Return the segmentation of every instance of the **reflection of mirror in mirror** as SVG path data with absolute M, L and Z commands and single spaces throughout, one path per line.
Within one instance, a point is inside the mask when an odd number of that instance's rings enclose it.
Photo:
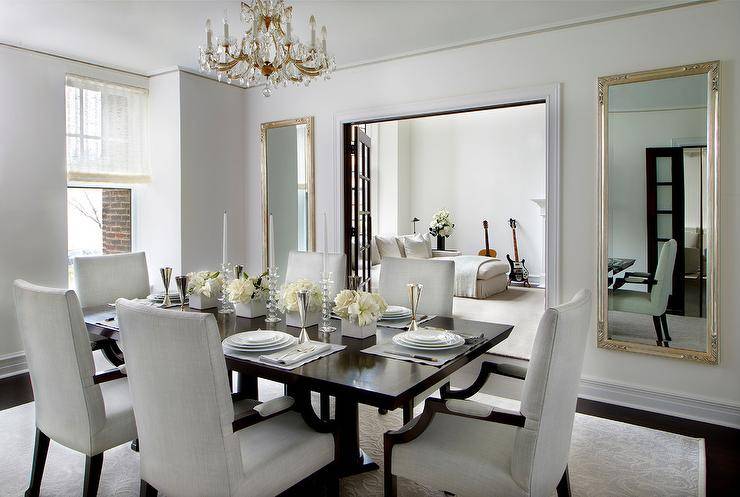
M 607 128 L 608 132 L 608 255 L 609 259 L 608 294 L 608 338 L 628 342 L 704 352 L 707 348 L 707 248 L 706 230 L 708 225 L 707 202 L 707 74 L 700 74 L 613 85 L 608 88 Z
M 313 189 L 311 183 L 313 176 L 311 167 L 310 124 L 306 118 L 296 123 L 267 123 L 263 136 L 263 150 L 266 163 L 263 171 L 266 176 L 267 213 L 272 214 L 274 222 L 274 252 L 277 266 L 284 275 L 289 252 L 293 250 L 305 251 L 313 249 L 312 196 Z

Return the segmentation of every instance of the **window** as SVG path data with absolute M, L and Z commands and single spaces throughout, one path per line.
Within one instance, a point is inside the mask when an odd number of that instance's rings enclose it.
M 147 153 L 148 117 L 147 90 L 124 86 L 68 75 L 66 81 L 66 114 L 67 166 L 68 180 L 75 181 L 126 183 L 149 181 L 149 169 Z
M 73 282 L 73 258 L 82 255 L 95 255 L 128 252 L 132 251 L 132 184 L 149 180 L 147 140 L 148 130 L 147 90 L 125 86 L 69 75 L 66 80 L 65 98 L 66 108 L 66 159 L 68 184 L 68 266 L 70 287 Z

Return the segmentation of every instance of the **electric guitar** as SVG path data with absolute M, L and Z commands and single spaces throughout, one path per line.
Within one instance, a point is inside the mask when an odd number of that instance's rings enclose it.
M 525 261 L 523 258 L 520 262 L 519 258 L 516 234 L 516 221 L 513 219 L 508 220 L 512 230 L 514 253 L 514 259 L 513 261 L 508 253 L 506 257 L 510 265 L 509 282 L 521 283 L 525 286 L 529 287 L 530 285 L 528 278 L 528 271 L 524 265 Z
M 483 224 L 485 236 L 485 248 L 479 251 L 478 255 L 483 256 L 492 257 L 496 257 L 497 254 L 496 250 L 490 249 L 489 238 L 488 228 L 488 224 L 487 220 L 483 220 Z

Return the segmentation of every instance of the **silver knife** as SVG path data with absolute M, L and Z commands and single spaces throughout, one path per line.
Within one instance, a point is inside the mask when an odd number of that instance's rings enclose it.
M 386 351 L 385 353 L 388 354 L 397 356 L 417 359 L 421 360 L 425 360 L 433 362 L 439 362 L 436 358 L 415 354 L 399 352 Z

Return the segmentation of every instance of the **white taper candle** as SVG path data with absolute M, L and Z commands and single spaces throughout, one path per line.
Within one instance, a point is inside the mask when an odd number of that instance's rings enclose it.
M 224 211 L 223 218 L 223 228 L 222 251 L 222 264 L 226 264 L 228 259 L 227 258 L 227 248 L 228 240 L 227 229 L 228 231 L 227 224 L 227 213 L 228 212 Z
M 268 223 L 268 267 L 273 267 L 275 264 L 274 230 L 274 226 L 273 215 L 270 213 Z
M 323 235 L 324 239 L 323 248 L 323 273 L 326 274 L 327 270 L 328 243 L 327 222 L 327 216 L 325 211 L 323 214 Z

